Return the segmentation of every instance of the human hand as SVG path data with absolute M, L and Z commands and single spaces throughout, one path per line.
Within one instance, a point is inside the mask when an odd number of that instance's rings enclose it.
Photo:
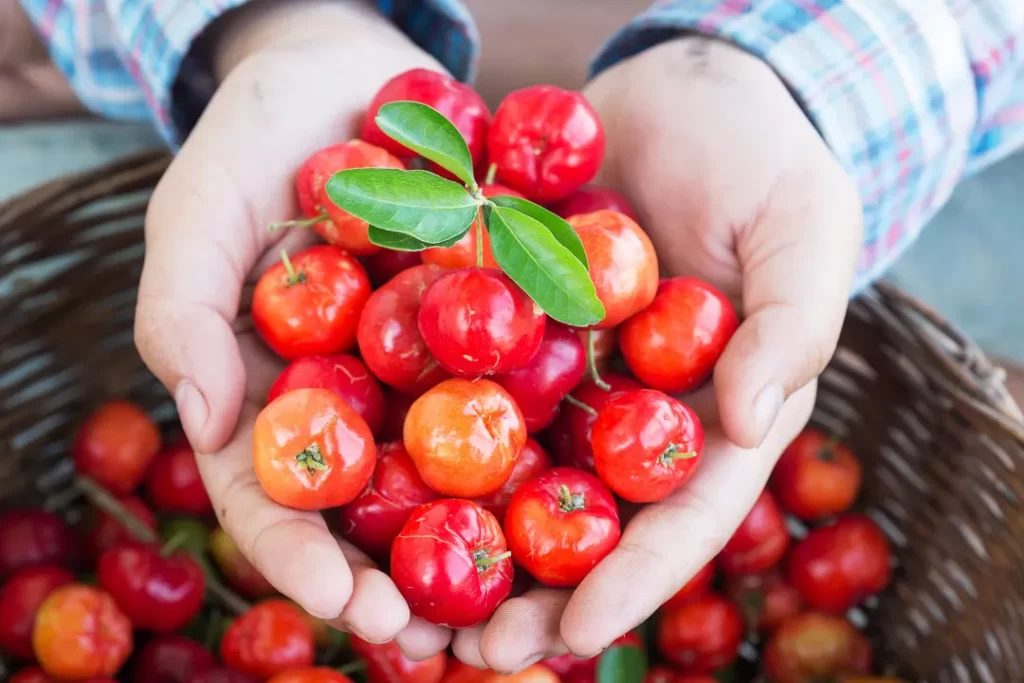
M 308 155 L 327 145 L 354 137 L 366 106 L 384 82 L 409 68 L 443 69 L 364 3 L 332 0 L 306 0 L 293 2 L 253 3 L 220 20 L 213 64 L 223 83 L 152 196 L 146 221 L 146 253 L 136 319 L 136 343 L 145 362 L 174 395 L 186 434 L 196 451 L 200 470 L 222 525 L 256 567 L 277 589 L 313 614 L 374 642 L 391 638 L 409 622 L 409 609 L 391 581 L 354 548 L 333 538 L 320 514 L 289 509 L 272 502 L 259 485 L 252 468 L 252 424 L 280 367 L 238 316 L 244 289 L 278 258 L 280 248 L 297 249 L 312 240 L 310 231 L 267 232 L 268 224 L 298 216 L 292 176 Z
M 704 462 L 692 481 L 664 501 L 639 509 L 625 528 L 620 544 L 573 592 L 543 589 L 507 601 L 487 624 L 455 634 L 454 651 L 465 662 L 507 671 L 537 659 L 569 650 L 578 656 L 592 656 L 648 617 L 722 548 L 760 494 L 780 453 L 805 424 L 813 406 L 817 377 L 834 351 L 845 312 L 861 240 L 861 207 L 854 187 L 779 78 L 763 63 L 733 46 L 693 36 L 664 44 L 605 71 L 585 91 L 604 122 L 608 146 L 600 183 L 621 191 L 633 202 L 658 251 L 663 275 L 692 275 L 713 284 L 738 301 L 745 318 L 717 365 L 712 385 L 686 398 L 701 416 L 707 430 Z

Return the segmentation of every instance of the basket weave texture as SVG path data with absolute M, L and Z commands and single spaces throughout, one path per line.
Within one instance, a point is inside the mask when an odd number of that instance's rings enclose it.
M 821 381 L 813 422 L 845 439 L 866 465 L 861 507 L 875 518 L 893 541 L 898 563 L 894 584 L 864 614 L 884 665 L 909 680 L 935 682 L 1024 683 L 1024 418 L 1004 387 L 1004 376 L 969 339 L 927 307 L 896 288 L 881 284 L 852 304 L 837 353 Z M 31 501 L 77 516 L 80 502 L 74 493 L 68 447 L 78 419 L 109 397 L 129 397 L 152 411 L 155 418 L 170 426 L 175 412 L 165 389 L 146 371 L 133 346 L 133 316 L 143 254 L 142 228 L 148 196 L 170 161 L 163 151 L 151 151 L 96 170 L 60 179 L 0 205 L 0 450 L 0 507 Z

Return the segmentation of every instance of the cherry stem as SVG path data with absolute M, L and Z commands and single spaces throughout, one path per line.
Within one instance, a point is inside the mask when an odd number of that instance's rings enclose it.
M 185 530 L 180 530 L 168 539 L 161 548 L 160 552 L 161 556 L 166 557 L 183 546 L 188 537 L 188 532 Z
M 288 228 L 297 227 L 311 227 L 322 221 L 329 220 L 329 217 L 324 211 L 316 216 L 305 219 L 301 219 L 272 223 L 267 226 L 268 231 L 275 231 Z
M 305 273 L 297 273 L 285 249 L 282 249 L 280 253 L 281 261 L 286 271 L 289 286 L 305 282 L 306 278 Z
M 697 456 L 696 451 L 683 451 L 682 446 L 671 442 L 665 449 L 659 457 L 659 461 L 666 465 L 670 465 L 674 460 L 689 459 Z
M 590 329 L 587 334 L 587 348 L 586 352 L 588 369 L 592 380 L 597 387 L 605 391 L 611 391 L 611 385 L 604 381 L 601 377 L 598 369 L 595 349 L 596 339 L 596 330 Z
M 496 175 L 497 168 L 497 164 L 493 161 L 489 166 L 484 182 L 485 185 L 490 185 L 494 183 Z
M 563 484 L 559 486 L 559 505 L 561 510 L 567 513 L 582 510 L 585 506 L 585 497 L 581 494 L 573 494 L 567 486 Z
M 310 476 L 314 476 L 317 471 L 326 471 L 328 467 L 318 443 L 313 443 L 294 457 L 300 466 L 305 468 Z
M 335 670 L 342 674 L 346 675 L 363 671 L 366 667 L 365 661 L 358 659 L 341 666 Z
M 833 434 L 819 450 L 817 454 L 818 459 L 824 462 L 832 462 L 835 457 L 835 449 L 840 445 L 841 441 L 840 436 Z
M 480 550 L 474 555 L 474 559 L 478 572 L 482 572 L 486 570 L 490 567 L 512 556 L 512 554 L 510 550 L 494 556 L 487 556 L 485 550 Z
M 569 394 L 565 396 L 563 400 L 567 403 L 587 413 L 592 417 L 597 417 L 598 413 L 595 409 Z
M 475 227 L 476 233 L 476 264 L 478 268 L 483 268 L 484 264 L 484 256 L 483 227 L 480 221 L 478 221 Z

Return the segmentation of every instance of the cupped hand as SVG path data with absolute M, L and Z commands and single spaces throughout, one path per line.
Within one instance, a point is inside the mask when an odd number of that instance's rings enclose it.
M 847 305 L 861 240 L 861 208 L 855 188 L 781 80 L 764 63 L 728 44 L 691 36 L 657 46 L 602 73 L 585 91 L 605 124 L 609 147 L 600 182 L 620 191 L 633 202 L 656 247 L 663 276 L 691 275 L 719 287 L 736 301 L 744 319 L 717 365 L 712 385 L 685 399 L 698 410 L 707 430 L 704 462 L 693 479 L 665 500 L 636 510 L 617 548 L 601 562 L 574 592 L 538 589 L 506 602 L 487 624 L 455 634 L 454 651 L 464 662 L 509 671 L 537 659 L 569 651 L 579 656 L 592 656 L 647 618 L 722 548 L 760 494 L 782 449 L 802 430 L 813 406 L 817 378 L 834 351 Z

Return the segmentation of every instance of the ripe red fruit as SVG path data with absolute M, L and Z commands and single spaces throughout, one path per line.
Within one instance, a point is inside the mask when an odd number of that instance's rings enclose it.
M 282 395 L 263 409 L 257 417 L 253 430 L 254 468 L 261 485 L 268 495 L 279 504 L 302 510 L 317 510 L 344 505 L 356 497 L 369 480 L 376 462 L 376 453 L 373 436 L 365 421 L 339 396 L 324 389 L 298 389 Z
M 741 609 L 749 630 L 753 632 L 770 633 L 783 621 L 802 611 L 803 603 L 797 590 L 775 570 L 766 574 L 735 576 L 730 576 L 726 583 L 726 593 Z
M 273 595 L 277 592 L 270 583 L 262 576 L 242 553 L 233 540 L 223 529 L 217 528 L 210 533 L 209 542 L 210 553 L 221 572 L 234 589 L 245 596 L 251 598 L 261 598 Z
M 382 644 L 373 644 L 354 635 L 350 636 L 350 644 L 354 653 L 366 662 L 368 683 L 439 683 L 444 676 L 447 662 L 447 655 L 443 651 L 421 661 L 413 661 L 407 658 L 395 641 Z
M 720 568 L 727 574 L 753 574 L 765 572 L 775 566 L 783 557 L 789 546 L 790 539 L 783 514 L 769 490 L 764 490 L 743 521 L 718 556 Z
M 491 671 L 485 671 L 483 676 L 479 679 L 480 683 L 560 683 L 559 677 L 553 671 L 542 664 L 534 664 L 515 673 L 506 675 Z
M 415 465 L 400 441 L 379 445 L 377 463 L 372 477 L 366 488 L 351 502 L 339 509 L 340 529 L 347 539 L 374 558 L 386 558 L 390 553 L 392 543 L 407 521 L 415 508 L 422 504 L 436 500 L 439 496 L 425 484 L 416 469 Z
M 587 185 L 579 189 L 567 198 L 550 207 L 552 211 L 563 218 L 605 210 L 615 211 L 624 215 L 637 222 L 638 220 L 636 213 L 628 201 L 620 194 L 612 189 L 593 185 Z
M 189 679 L 186 683 L 259 683 L 259 679 L 236 670 L 226 667 L 218 667 L 198 674 Z
M 507 481 L 498 490 L 474 500 L 494 515 L 502 523 L 512 497 L 519 487 L 552 467 L 552 461 L 544 449 L 533 439 L 528 439 L 516 460 L 513 470 Z
M 599 299 L 605 307 L 606 317 L 594 327 L 601 329 L 615 327 L 631 316 L 645 309 L 654 300 L 658 287 L 658 261 L 653 245 L 645 232 L 630 218 L 614 211 L 603 210 L 568 218 L 568 222 L 575 230 L 581 241 L 588 260 L 589 272 Z
M 421 396 L 411 407 L 404 426 L 404 444 L 424 482 L 432 489 L 444 495 L 470 498 L 487 495 L 497 490 L 509 479 L 517 458 L 526 442 L 527 436 L 521 412 L 507 392 L 493 381 L 452 379 L 441 383 Z
M 148 641 L 136 657 L 132 669 L 132 683 L 188 683 L 196 676 L 217 667 L 217 660 L 209 650 L 193 640 L 179 635 L 159 635 Z
M 695 598 L 703 596 L 711 592 L 715 577 L 715 567 L 713 562 L 709 562 L 702 567 L 679 591 L 662 606 L 666 609 L 673 609 Z
M 313 356 L 296 359 L 282 371 L 269 390 L 267 402 L 272 402 L 281 395 L 295 389 L 325 389 L 339 396 L 361 416 L 375 436 L 380 432 L 384 419 L 385 408 L 383 391 L 377 381 L 360 359 L 348 354 L 337 354 L 328 356 Z
M 232 622 L 221 639 L 220 656 L 226 665 L 239 671 L 264 680 L 287 670 L 313 666 L 315 654 L 314 632 L 309 622 L 299 608 L 285 600 L 272 599 L 258 604 Z
M 360 259 L 367 273 L 373 288 L 381 287 L 403 271 L 423 263 L 422 252 L 401 251 L 382 248 L 380 251 Z
M 25 660 L 33 660 L 32 634 L 37 612 L 44 600 L 55 590 L 74 581 L 74 576 L 65 569 L 54 565 L 39 565 L 23 569 L 11 576 L 0 588 L 0 651 Z
M 482 208 L 468 231 L 459 241 L 450 247 L 436 247 L 428 249 L 422 252 L 422 259 L 424 263 L 431 263 L 451 269 L 467 268 L 480 265 L 487 268 L 495 268 L 499 267 L 493 256 L 488 230 L 483 228 Z M 482 184 L 480 189 L 483 196 L 489 198 L 500 196 L 510 196 L 524 198 L 521 194 L 503 185 L 491 184 Z M 477 246 L 477 230 L 483 230 L 482 237 L 482 246 L 483 258 L 482 263 L 478 263 Z
M 352 683 L 351 679 L 336 670 L 326 667 L 309 667 L 311 668 L 298 669 L 286 671 L 278 674 L 268 681 L 268 683 Z
M 415 152 L 389 137 L 379 127 L 374 120 L 382 105 L 396 101 L 414 101 L 428 105 L 442 114 L 459 130 L 466 142 L 477 171 L 482 171 L 486 166 L 486 145 L 487 132 L 491 122 L 491 114 L 485 102 L 473 88 L 436 71 L 420 68 L 404 71 L 385 83 L 368 106 L 363 122 L 360 137 L 387 150 L 396 156 L 405 159 L 417 157 Z M 447 172 L 431 162 L 427 167 L 431 170 L 451 177 Z
M 512 591 L 513 567 L 500 524 L 489 512 L 470 500 L 444 499 L 418 507 L 393 543 L 391 555 L 391 576 L 399 590 L 408 603 L 412 614 L 432 623 L 453 628 L 469 628 L 490 617 Z
M 624 323 L 619 331 L 619 345 L 629 370 L 645 385 L 672 394 L 688 392 L 701 385 L 711 374 L 718 360 L 739 324 L 735 309 L 723 293 L 698 279 L 689 277 L 676 277 L 659 282 L 653 302 Z
M 367 222 L 354 216 L 335 205 L 326 194 L 325 186 L 330 177 L 341 170 L 357 168 L 381 168 L 404 169 L 405 165 L 398 159 L 379 147 L 360 140 L 353 140 L 327 147 L 311 155 L 300 168 L 296 177 L 296 185 L 298 200 L 302 213 L 310 220 L 293 222 L 293 224 L 312 224 L 316 232 L 330 244 L 344 249 L 354 255 L 368 255 L 376 252 L 381 248 L 369 241 Z
M 77 431 L 71 452 L 77 471 L 90 477 L 116 495 L 128 495 L 141 484 L 150 465 L 160 449 L 161 437 L 157 426 L 141 408 L 128 401 L 116 400 L 105 404 L 88 416 Z
M 773 683 L 803 683 L 807 681 L 841 680 L 870 673 L 873 657 L 870 642 L 842 617 L 811 612 L 789 618 L 780 625 L 765 647 L 763 664 L 764 669 Z
M 614 549 L 620 537 L 620 526 L 617 507 L 612 494 L 597 477 L 579 470 L 559 467 L 549 470 L 519 487 L 509 504 L 504 525 L 510 549 L 516 562 L 542 583 L 551 587 L 569 587 L 578 585 L 596 564 Z
M 739 647 L 744 635 L 744 627 L 741 614 L 735 605 L 725 598 L 711 594 L 693 600 L 663 614 L 658 628 L 657 645 L 662 654 L 687 674 L 710 674 L 730 664 L 736 659 Z
M 890 547 L 887 539 L 875 522 L 865 515 L 855 514 L 842 517 L 831 525 L 814 529 L 794 547 L 787 564 L 787 576 L 807 604 L 814 609 L 825 612 L 844 613 L 864 598 L 877 593 L 887 587 L 891 579 Z
M 370 296 L 363 310 L 358 327 L 358 344 L 361 357 L 376 378 L 400 392 L 418 395 L 450 376 L 431 354 L 418 328 L 417 321 L 422 296 L 429 286 L 449 271 L 439 266 L 426 264 L 402 272 Z
M 788 512 L 806 521 L 816 521 L 845 512 L 852 506 L 860 489 L 862 474 L 860 462 L 848 448 L 817 430 L 806 429 L 785 449 L 773 472 L 771 482 L 773 490 L 781 506 Z
M 585 410 L 575 405 L 567 403 L 562 406 L 560 415 L 551 427 L 551 445 L 553 456 L 559 465 L 581 469 L 590 472 L 596 472 L 591 441 L 592 427 L 600 410 L 613 398 L 623 392 L 641 389 L 641 385 L 631 378 L 621 375 L 606 373 L 602 378 L 611 388 L 607 391 L 599 387 L 591 380 L 585 381 L 571 394 L 576 401 L 589 407 L 592 411 Z
M 536 433 L 548 426 L 557 416 L 561 402 L 582 380 L 586 370 L 586 354 L 582 343 L 576 333 L 563 325 L 548 319 L 540 346 L 533 357 L 526 365 L 509 373 L 495 375 L 491 378 L 504 388 L 513 397 L 523 414 L 528 433 Z
M 146 488 L 149 500 L 158 509 L 166 512 L 196 515 L 206 515 L 213 511 L 212 504 L 200 476 L 194 449 L 184 440 L 165 447 L 152 463 L 146 476 Z
M 596 470 L 601 480 L 619 496 L 631 502 L 644 503 L 662 500 L 692 477 L 699 465 L 704 447 L 704 431 L 698 416 L 685 404 L 659 391 L 642 389 L 618 394 L 602 407 L 592 427 L 591 443 Z
M 497 165 L 497 177 L 500 182 L 521 192 L 530 199 L 542 203 L 552 203 L 563 199 L 594 178 L 602 162 L 605 148 L 605 135 L 597 114 L 581 93 L 568 91 L 549 85 L 537 85 L 518 90 L 508 94 L 498 107 L 488 135 L 487 146 L 490 161 Z
M 88 554 L 93 560 L 97 560 L 104 551 L 118 544 L 135 540 L 135 536 L 125 528 L 121 521 L 101 510 L 94 508 L 88 512 L 90 519 L 86 523 L 85 546 Z M 142 525 L 155 533 L 157 529 L 157 522 L 153 513 L 141 499 L 131 496 L 118 499 L 121 506 Z
M 130 622 L 119 610 L 111 597 L 98 589 L 80 584 L 67 584 L 56 589 L 44 600 L 37 614 L 32 639 L 34 651 L 41 666 L 48 675 L 60 679 L 78 680 L 99 677 L 112 677 L 122 666 L 133 649 L 132 631 Z
M 357 325 L 364 306 L 370 294 L 370 284 L 366 272 L 356 259 L 340 248 L 328 245 L 318 245 L 309 248 L 290 258 L 284 253 L 282 261 L 268 268 L 260 277 L 253 292 L 252 317 L 256 330 L 271 349 L 286 361 L 304 356 L 337 354 L 355 347 Z
M 20 508 L 0 513 L 0 582 L 18 571 L 29 567 L 49 564 L 70 567 L 74 564 L 77 555 L 73 532 L 60 517 L 40 509 Z
M 526 365 L 536 353 L 543 337 L 546 317 L 540 307 L 505 274 L 499 270 L 486 268 L 466 268 L 450 272 L 437 279 L 424 293 L 417 318 L 419 331 L 430 352 L 445 369 L 458 376 L 469 378 L 510 372 Z

